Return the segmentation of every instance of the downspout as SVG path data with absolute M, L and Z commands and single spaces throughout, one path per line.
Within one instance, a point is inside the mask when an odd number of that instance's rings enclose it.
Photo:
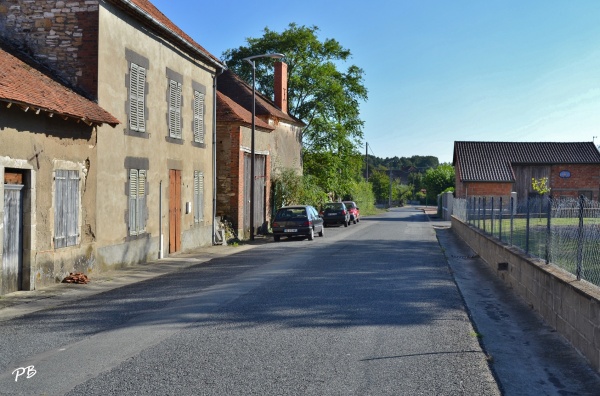
M 216 211 L 217 191 L 216 187 L 217 185 L 216 178 L 217 180 L 216 169 L 216 145 L 217 123 L 217 79 L 225 70 L 225 68 L 221 68 L 219 72 L 214 75 L 213 80 L 213 122 L 212 145 L 213 162 L 212 165 L 212 180 L 213 184 L 212 188 L 213 194 L 212 217 L 212 245 L 216 245 Z

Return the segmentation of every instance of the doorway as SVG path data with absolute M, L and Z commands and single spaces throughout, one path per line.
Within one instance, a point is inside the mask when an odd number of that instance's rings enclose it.
M 170 169 L 169 172 L 169 253 L 179 252 L 181 248 L 181 170 Z

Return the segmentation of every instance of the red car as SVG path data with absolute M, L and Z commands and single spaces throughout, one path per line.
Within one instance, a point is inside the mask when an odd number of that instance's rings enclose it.
M 357 207 L 355 202 L 351 201 L 343 201 L 350 214 L 350 221 L 354 224 L 355 224 L 360 221 L 360 215 L 359 208 Z

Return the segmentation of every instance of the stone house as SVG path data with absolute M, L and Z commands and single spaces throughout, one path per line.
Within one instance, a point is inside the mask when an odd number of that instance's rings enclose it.
M 512 192 L 516 192 L 518 198 L 536 194 L 532 187 L 532 178 L 539 179 L 546 177 L 553 197 L 575 197 L 583 195 L 589 199 L 599 200 L 600 196 L 600 153 L 593 142 L 554 143 L 550 142 L 480 142 L 456 141 L 454 145 L 453 164 L 455 166 L 456 182 L 455 196 L 460 199 L 469 196 L 510 196 Z
M 50 75 L 111 118 L 93 121 L 83 112 L 77 128 L 65 123 L 55 126 L 57 116 L 50 119 L 60 138 L 46 135 L 45 140 L 24 139 L 30 134 L 38 139 L 45 138 L 40 134 L 49 117 L 40 125 L 32 124 L 30 113 L 17 130 L 29 132 L 7 140 L 5 117 L 0 119 L 0 154 L 10 165 L 0 165 L 3 175 L 7 167 L 20 169 L 10 161 L 18 160 L 27 171 L 24 180 L 36 180 L 37 186 L 48 185 L 43 194 L 38 190 L 29 205 L 31 213 L 24 218 L 24 230 L 35 243 L 25 247 L 23 267 L 32 274 L 30 284 L 22 283 L 21 288 L 30 289 L 53 282 L 75 269 L 88 273 L 142 262 L 213 243 L 214 233 L 214 145 L 216 98 L 216 77 L 226 68 L 221 62 L 177 27 L 147 0 L 77 0 L 67 1 L 25 0 L 0 1 L 0 39 L 16 51 L 33 59 Z M 31 159 L 60 170 L 80 172 L 80 187 L 72 196 L 80 204 L 73 207 L 82 214 L 69 217 L 67 228 L 79 237 L 62 244 L 50 225 L 60 212 L 56 204 L 59 187 L 51 178 L 51 171 L 38 172 Z M 57 140 L 56 149 L 47 148 L 50 137 Z M 13 109 L 10 114 L 25 117 Z M 77 139 L 64 137 L 74 133 Z M 49 229 L 40 232 L 40 225 Z
M 217 215 L 229 220 L 240 238 L 247 238 L 250 234 L 250 181 L 252 118 L 252 87 L 231 71 L 225 71 L 218 79 L 217 134 L 216 142 L 217 148 Z M 275 61 L 275 97 L 273 101 L 256 91 L 255 122 L 255 203 L 254 217 L 255 233 L 260 233 L 265 231 L 273 210 L 271 199 L 271 179 L 284 169 L 294 169 L 298 174 L 302 174 L 302 130 L 305 124 L 288 113 L 287 100 L 287 64 Z

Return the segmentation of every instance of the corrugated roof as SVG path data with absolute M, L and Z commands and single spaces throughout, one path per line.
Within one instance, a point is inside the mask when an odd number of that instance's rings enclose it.
M 563 142 L 559 143 L 549 142 L 480 142 L 456 141 L 454 145 L 453 165 L 459 164 L 459 177 L 461 181 L 479 181 L 514 182 L 513 164 L 534 165 L 573 164 L 600 164 L 600 153 L 593 142 Z
M 87 99 L 49 77 L 40 71 L 0 48 L 0 101 L 18 105 L 24 109 L 30 109 L 34 111 L 41 111 L 83 121 L 89 124 L 109 124 L 113 127 L 121 122 L 97 104 Z
M 250 112 L 252 111 L 252 87 L 238 76 L 229 70 L 225 70 L 217 79 L 217 88 L 219 92 L 228 97 L 240 106 Z M 303 122 L 277 108 L 273 102 L 257 91 L 256 96 L 255 115 L 272 116 L 289 122 L 296 125 L 304 126 Z

